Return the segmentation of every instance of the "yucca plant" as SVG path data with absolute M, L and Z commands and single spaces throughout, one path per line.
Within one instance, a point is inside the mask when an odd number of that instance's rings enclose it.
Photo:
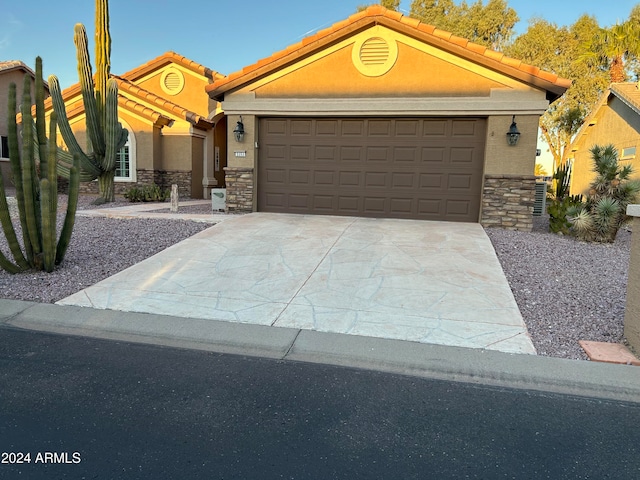
M 577 238 L 586 241 L 609 243 L 614 241 L 620 228 L 628 219 L 626 211 L 628 205 L 635 202 L 640 192 L 640 182 L 630 179 L 633 169 L 631 165 L 620 166 L 616 148 L 612 145 L 601 146 L 596 145 L 590 150 L 594 164 L 594 171 L 597 175 L 590 186 L 586 202 L 569 208 L 567 214 L 573 232 Z

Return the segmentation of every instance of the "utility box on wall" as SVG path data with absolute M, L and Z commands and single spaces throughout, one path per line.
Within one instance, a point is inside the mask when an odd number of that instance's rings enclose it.
M 212 211 L 226 211 L 226 188 L 211 188 Z

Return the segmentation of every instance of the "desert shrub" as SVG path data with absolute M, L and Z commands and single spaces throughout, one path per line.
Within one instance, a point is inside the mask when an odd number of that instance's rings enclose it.
M 150 185 L 145 185 L 141 187 L 131 187 L 124 193 L 124 197 L 128 199 L 131 202 L 165 202 L 170 196 L 170 190 L 162 188 L 155 183 Z
M 635 202 L 640 192 L 640 182 L 629 179 L 634 170 L 631 165 L 620 166 L 616 148 L 612 145 L 601 146 L 596 145 L 590 150 L 594 164 L 594 171 L 597 175 L 590 186 L 586 201 L 570 208 L 567 213 L 573 233 L 580 239 L 586 241 L 609 243 L 615 240 L 618 230 L 628 219 L 626 211 L 628 205 Z
M 559 166 L 554 173 L 551 191 L 548 195 L 550 200 L 547 205 L 547 212 L 549 215 L 549 228 L 551 232 L 565 235 L 571 233 L 571 224 L 567 216 L 569 209 L 576 205 L 581 204 L 583 198 L 579 195 L 569 195 L 570 179 L 570 166 L 566 164 L 563 166 Z

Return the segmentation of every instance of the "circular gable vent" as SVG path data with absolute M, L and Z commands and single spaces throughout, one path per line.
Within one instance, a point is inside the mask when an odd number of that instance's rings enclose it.
M 383 38 L 369 38 L 360 46 L 360 59 L 363 65 L 368 66 L 383 65 L 389 60 L 390 49 L 388 44 Z
M 170 68 L 163 72 L 161 79 L 161 86 L 164 92 L 170 95 L 176 95 L 181 92 L 184 86 L 184 75 L 178 70 L 174 68 Z
M 395 40 L 390 40 L 380 37 L 370 37 L 359 41 L 354 45 L 352 53 L 352 60 L 357 69 L 363 74 L 367 76 L 380 76 L 385 74 L 392 68 L 396 61 L 398 53 L 398 49 Z

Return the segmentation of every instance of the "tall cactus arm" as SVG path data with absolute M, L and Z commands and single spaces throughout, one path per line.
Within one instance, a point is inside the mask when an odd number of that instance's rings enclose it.
M 29 264 L 23 254 L 18 241 L 10 216 L 9 208 L 4 187 L 4 179 L 0 168 L 0 222 L 12 255 L 17 265 L 15 265 L 7 259 L 0 253 L 0 267 L 9 272 L 12 273 L 29 268 Z M 7 262 L 2 261 L 3 257 Z
M 71 174 L 69 178 L 69 189 L 66 215 L 57 245 L 56 251 L 55 264 L 58 265 L 63 261 L 66 251 L 69 245 L 75 221 L 79 192 L 79 158 L 76 154 L 74 157 L 74 165 L 71 169 Z
M 54 110 L 50 116 L 48 152 L 47 165 L 48 169 L 46 176 L 50 183 L 51 192 L 50 199 L 50 210 L 54 216 L 57 214 L 57 193 L 58 189 L 57 172 L 57 116 Z M 53 233 L 55 238 L 55 221 Z
M 39 216 L 40 218 L 40 213 L 38 209 L 39 197 L 38 193 L 34 187 L 35 167 L 32 136 L 33 121 L 31 114 L 31 108 L 30 79 L 26 75 L 25 78 L 22 107 L 23 131 L 22 168 L 22 185 L 24 196 L 24 208 L 28 237 L 30 243 L 33 250 L 34 259 L 38 258 L 41 252 Z
M 42 195 L 42 204 L 41 208 L 42 222 L 42 238 L 43 264 L 44 270 L 48 272 L 52 272 L 55 266 L 56 246 L 56 237 L 55 226 L 56 212 L 51 210 L 51 186 L 49 180 L 45 178 L 41 180 L 40 187 Z
M 0 268 L 1 268 L 9 273 L 13 274 L 18 273 L 22 270 L 21 269 L 15 265 L 8 259 L 5 256 L 1 251 L 0 253 Z
M 78 74 L 86 117 L 86 125 L 88 136 L 94 151 L 99 158 L 105 154 L 105 143 L 102 132 L 104 123 L 100 117 L 100 99 L 95 98 L 97 93 L 94 89 L 94 82 L 88 46 L 88 41 L 86 31 L 84 25 L 80 24 L 76 24 L 74 30 L 74 41 L 76 46 Z
M 33 262 L 33 251 L 29 241 L 28 230 L 24 208 L 24 197 L 22 171 L 20 156 L 19 139 L 16 118 L 17 103 L 16 96 L 16 86 L 13 82 L 9 88 L 8 115 L 8 137 L 9 155 L 13 181 L 16 191 L 16 196 L 19 212 L 19 216 L 27 262 L 31 265 Z M 25 123 L 23 118 L 23 124 Z
M 38 157 L 40 162 L 41 174 L 43 176 L 48 174 L 48 169 L 46 164 L 47 160 L 47 147 L 46 128 L 44 102 L 44 91 L 42 68 L 42 59 L 38 56 L 36 59 L 35 95 L 36 113 L 36 134 L 38 142 Z
M 80 168 L 91 175 L 95 179 L 102 173 L 102 169 L 96 159 L 85 154 L 79 145 L 75 137 L 71 128 L 67 117 L 58 79 L 53 74 L 49 78 L 49 85 L 53 106 L 58 118 L 58 126 L 61 134 L 68 149 L 73 155 L 78 154 L 80 161 Z
M 105 126 L 107 121 L 106 102 L 107 104 L 107 85 L 110 75 L 110 65 L 111 39 L 109 29 L 109 13 L 107 0 L 96 0 L 95 33 L 96 78 L 96 99 L 100 115 L 101 125 Z
M 103 165 L 106 171 L 114 170 L 115 166 L 117 153 L 122 146 L 118 146 L 121 135 L 122 127 L 118 120 L 118 88 L 116 79 L 109 79 L 107 86 L 107 94 L 105 140 L 106 146 L 105 159 Z

